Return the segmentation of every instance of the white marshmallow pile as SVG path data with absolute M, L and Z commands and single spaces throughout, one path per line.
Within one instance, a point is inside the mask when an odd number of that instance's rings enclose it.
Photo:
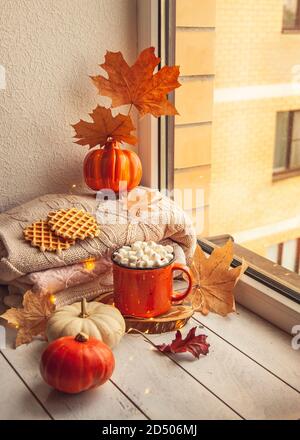
M 174 257 L 174 252 L 172 246 L 168 245 L 164 246 L 156 243 L 153 241 L 145 242 L 147 241 L 137 241 L 131 245 L 124 245 L 117 251 L 113 255 L 113 260 L 122 265 L 127 267 L 138 268 L 147 268 L 158 267 L 163 266 L 169 263 Z

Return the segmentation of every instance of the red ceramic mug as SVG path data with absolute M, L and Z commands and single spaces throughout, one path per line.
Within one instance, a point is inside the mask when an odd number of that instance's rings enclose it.
M 115 305 L 123 315 L 127 315 L 145 318 L 154 317 L 165 313 L 171 308 L 172 302 L 182 301 L 191 291 L 192 287 L 192 277 L 190 269 L 186 266 L 172 261 L 164 266 L 160 267 L 146 268 L 132 268 L 120 265 L 113 260 L 114 298 Z M 173 272 L 177 270 L 185 272 L 188 278 L 188 287 L 184 293 L 173 292 Z

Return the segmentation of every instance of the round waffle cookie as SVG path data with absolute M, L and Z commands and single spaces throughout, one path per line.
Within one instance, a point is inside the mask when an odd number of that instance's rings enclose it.
M 98 236 L 100 232 L 96 221 L 94 217 L 89 213 L 83 210 L 79 210 L 75 208 L 71 208 L 69 209 L 62 209 L 48 214 L 48 221 L 50 228 L 54 231 L 56 235 L 62 237 L 66 239 L 79 239 L 83 240 L 88 237 L 94 237 Z
M 63 250 L 65 250 L 75 243 L 75 241 L 56 236 L 51 230 L 49 226 L 47 221 L 41 220 L 27 226 L 24 230 L 24 236 L 25 240 L 31 242 L 32 246 L 40 248 L 41 252 L 48 251 L 55 251 L 59 253 Z

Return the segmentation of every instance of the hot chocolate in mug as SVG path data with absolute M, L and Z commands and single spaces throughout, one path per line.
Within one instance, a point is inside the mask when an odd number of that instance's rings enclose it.
M 124 315 L 146 318 L 154 317 L 165 313 L 170 309 L 173 302 L 181 301 L 191 292 L 192 286 L 192 277 L 190 269 L 185 265 L 171 261 L 165 265 L 160 267 L 142 268 L 138 268 L 126 267 L 113 260 L 114 298 L 115 305 L 120 311 Z M 188 286 L 185 292 L 173 292 L 173 271 L 183 271 L 188 276 Z

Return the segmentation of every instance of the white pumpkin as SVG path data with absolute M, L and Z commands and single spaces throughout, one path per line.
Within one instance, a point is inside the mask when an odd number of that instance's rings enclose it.
M 111 348 L 113 348 L 118 344 L 125 333 L 125 321 L 118 309 L 110 305 L 97 302 L 93 302 L 87 303 L 84 298 L 81 302 L 66 306 L 59 309 L 52 315 L 48 321 L 46 330 L 48 341 L 52 341 L 61 337 L 68 336 L 75 336 L 81 332 L 101 340 Z

